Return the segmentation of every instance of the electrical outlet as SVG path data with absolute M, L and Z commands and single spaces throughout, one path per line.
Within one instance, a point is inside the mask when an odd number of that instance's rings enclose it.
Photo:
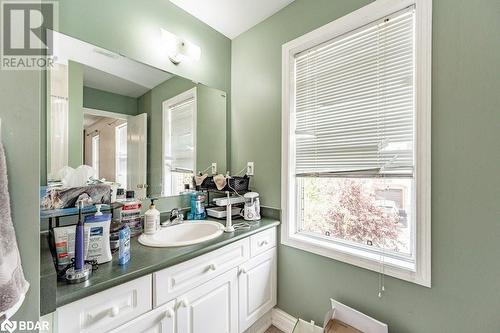
M 253 176 L 254 174 L 254 162 L 247 162 L 247 170 L 246 174 L 249 176 Z
M 216 175 L 217 173 L 217 163 L 213 162 L 211 166 L 211 169 L 212 175 Z

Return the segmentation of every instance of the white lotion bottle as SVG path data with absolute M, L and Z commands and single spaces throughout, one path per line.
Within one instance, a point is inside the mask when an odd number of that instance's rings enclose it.
M 144 233 L 147 234 L 153 234 L 158 230 L 160 223 L 160 213 L 156 208 L 154 202 L 155 199 L 151 199 L 151 203 L 148 210 L 145 212 L 144 217 Z

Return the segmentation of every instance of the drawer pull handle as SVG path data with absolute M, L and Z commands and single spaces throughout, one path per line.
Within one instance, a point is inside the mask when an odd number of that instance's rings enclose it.
M 166 318 L 173 318 L 174 316 L 174 312 L 173 310 L 169 308 L 169 309 L 166 310 L 165 315 Z
M 258 247 L 260 247 L 268 245 L 268 241 L 266 240 L 261 241 L 258 245 L 260 246 Z
M 207 268 L 207 271 L 215 271 L 217 268 L 218 267 L 214 264 L 210 264 Z
M 239 270 L 239 275 L 246 274 L 247 272 L 246 268 L 245 267 L 241 267 Z
M 115 317 L 119 315 L 120 311 L 120 308 L 118 306 L 114 306 L 110 309 L 110 313 L 111 317 Z
M 189 307 L 189 301 L 188 303 L 187 299 L 181 299 L 178 304 L 178 308 L 181 307 L 185 307 L 183 308 Z

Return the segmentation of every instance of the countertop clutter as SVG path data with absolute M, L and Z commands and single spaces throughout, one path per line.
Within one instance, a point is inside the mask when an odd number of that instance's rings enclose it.
M 195 245 L 171 248 L 154 248 L 141 245 L 135 237 L 131 241 L 131 260 L 124 266 L 118 265 L 118 257 L 115 253 L 111 262 L 99 265 L 98 269 L 94 271 L 90 279 L 80 284 L 72 285 L 62 281 L 57 281 L 56 271 L 48 244 L 48 233 L 41 233 L 41 289 L 44 294 L 43 301 L 40 305 L 42 315 L 53 312 L 56 308 L 83 298 L 143 276 L 186 261 L 262 231 L 280 225 L 278 220 L 267 218 L 262 218 L 259 224 L 253 226 L 249 229 L 240 229 L 232 233 L 225 233 L 215 239 Z

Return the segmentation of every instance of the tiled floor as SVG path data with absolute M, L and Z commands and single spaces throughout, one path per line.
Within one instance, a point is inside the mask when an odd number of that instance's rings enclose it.
M 279 330 L 273 326 L 272 326 L 264 333 L 283 333 L 283 332 Z

